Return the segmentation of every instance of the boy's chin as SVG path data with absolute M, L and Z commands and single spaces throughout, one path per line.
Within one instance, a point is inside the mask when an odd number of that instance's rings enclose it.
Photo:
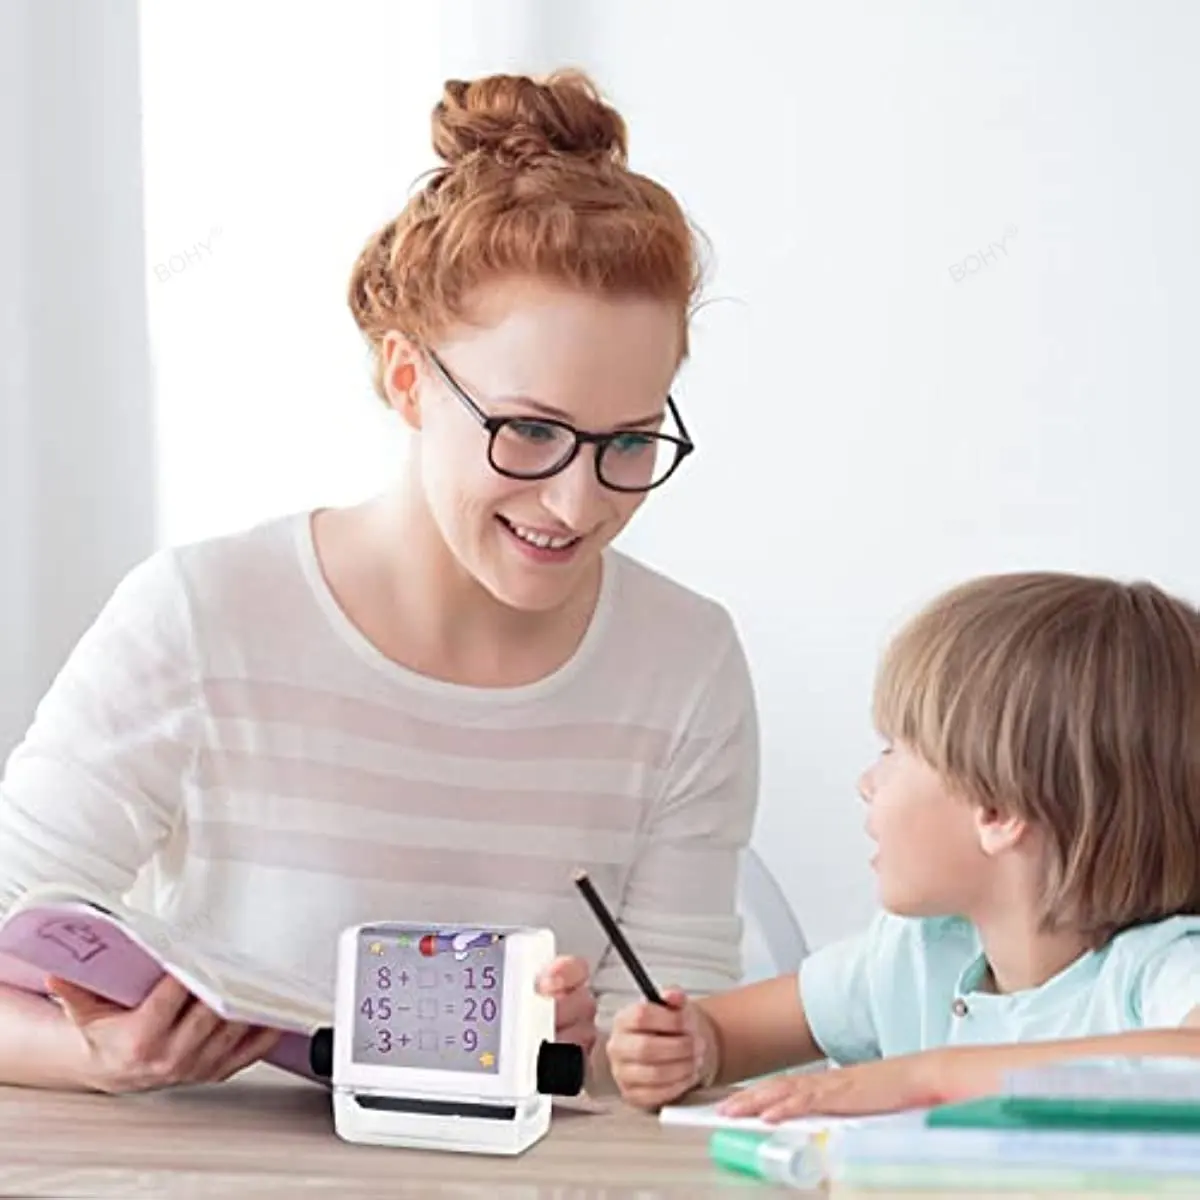
M 932 918 L 950 915 L 946 903 L 939 903 L 937 898 L 909 890 L 892 887 L 880 886 L 878 894 L 880 906 L 893 915 L 905 918 Z

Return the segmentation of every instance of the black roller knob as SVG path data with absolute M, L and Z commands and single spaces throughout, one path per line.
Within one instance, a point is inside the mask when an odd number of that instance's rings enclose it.
M 539 1051 L 537 1065 L 537 1090 L 540 1094 L 556 1096 L 577 1096 L 582 1090 L 585 1082 L 586 1060 L 582 1047 L 572 1043 L 554 1043 L 543 1041 Z
M 332 1077 L 333 1063 L 333 1027 L 324 1027 L 317 1030 L 310 1039 L 309 1054 L 309 1066 L 315 1076 L 326 1079 Z

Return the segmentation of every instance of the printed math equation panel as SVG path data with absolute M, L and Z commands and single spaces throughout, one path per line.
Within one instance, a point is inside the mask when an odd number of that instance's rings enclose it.
M 496 1074 L 499 1068 L 501 1017 L 505 947 L 502 935 L 480 931 L 396 932 L 380 925 L 360 931 L 355 1000 L 356 1015 L 352 1057 L 360 1064 Z

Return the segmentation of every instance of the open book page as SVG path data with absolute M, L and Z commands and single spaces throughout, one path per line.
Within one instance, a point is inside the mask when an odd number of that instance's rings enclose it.
M 667 1106 L 660 1110 L 660 1120 L 663 1125 L 739 1129 L 766 1132 L 784 1132 L 795 1135 L 828 1133 L 838 1128 L 862 1123 L 863 1118 L 820 1116 L 798 1118 L 770 1124 L 756 1117 L 735 1118 L 721 1115 L 717 1110 L 719 1101 L 712 1103 L 695 1103 Z
M 182 939 L 155 916 L 73 889 L 46 887 L 28 892 L 0 923 L 0 983 L 43 992 L 46 975 L 58 975 L 119 1004 L 135 1007 L 167 969 L 196 996 L 224 1018 L 304 1033 L 332 1022 L 332 999 L 311 982 L 261 967 L 237 952 L 192 938 Z

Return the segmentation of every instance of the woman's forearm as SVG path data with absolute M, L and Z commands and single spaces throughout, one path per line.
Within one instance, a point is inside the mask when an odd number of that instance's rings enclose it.
M 47 999 L 0 985 L 0 1084 L 62 1090 L 90 1090 L 85 1082 L 86 1046 L 83 1038 L 55 1003 Z

